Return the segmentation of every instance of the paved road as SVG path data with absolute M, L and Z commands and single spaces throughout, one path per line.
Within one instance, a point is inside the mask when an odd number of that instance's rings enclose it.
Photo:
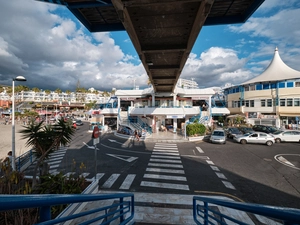
M 192 194 L 220 194 L 224 196 L 228 196 L 248 202 L 259 203 L 279 206 L 300 208 L 300 196 L 299 143 L 281 143 L 269 147 L 264 145 L 243 145 L 229 141 L 224 145 L 212 144 L 204 142 L 192 143 L 173 143 L 139 142 L 132 140 L 119 139 L 112 134 L 106 134 L 101 137 L 101 143 L 97 145 L 97 150 L 95 151 L 91 137 L 91 133 L 87 133 L 87 124 L 78 128 L 76 136 L 70 147 L 63 149 L 51 156 L 49 161 L 52 173 L 61 171 L 65 174 L 75 173 L 82 174 L 87 178 L 92 180 L 95 176 L 99 178 L 99 189 L 104 190 L 161 193 Z M 26 172 L 29 176 L 33 168 L 29 168 Z

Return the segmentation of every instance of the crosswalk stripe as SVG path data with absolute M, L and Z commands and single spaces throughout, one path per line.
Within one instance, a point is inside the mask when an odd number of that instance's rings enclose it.
M 51 169 L 56 168 L 60 167 L 59 166 L 58 164 L 54 165 L 50 165 L 50 167 Z
M 102 186 L 102 188 L 111 188 L 111 187 L 118 178 L 120 175 L 121 174 L 112 174 L 109 178 Z
M 64 158 L 61 156 L 57 157 L 51 157 L 51 158 L 46 161 L 49 162 L 57 160 L 61 160 Z
M 51 162 L 53 161 L 49 162 L 47 160 L 47 164 L 51 166 L 51 165 L 60 163 L 61 161 L 60 159 L 59 161 L 55 161 Z
M 152 187 L 161 188 L 172 189 L 185 190 L 189 190 L 189 189 L 188 185 L 178 184 L 165 183 L 157 182 L 152 182 L 142 181 L 141 184 L 141 186 Z
M 152 155 L 155 155 L 153 154 L 158 155 L 172 155 L 177 156 L 180 154 L 177 152 L 173 152 L 175 153 L 169 152 L 152 152 Z
M 150 161 L 153 162 L 158 162 L 173 163 L 182 163 L 181 160 L 175 160 L 161 159 L 154 159 L 150 158 Z
M 51 158 L 55 156 L 56 157 L 62 157 L 66 154 L 64 153 L 62 154 L 54 154 L 49 156 L 49 158 Z
M 165 143 L 157 143 L 156 142 L 155 147 L 157 146 L 168 147 L 166 146 L 172 147 L 170 146 L 174 147 L 177 147 L 177 144 Z
M 169 180 L 182 181 L 187 181 L 186 177 L 180 176 L 174 176 L 166 175 L 150 174 L 144 174 L 143 178 L 144 176 L 144 178 L 157 179 Z
M 164 167 L 177 168 L 183 168 L 183 166 L 182 165 L 174 164 L 169 164 L 155 163 L 148 163 L 148 166 L 160 167 Z
M 153 152 L 167 152 L 171 153 L 171 152 L 175 153 L 179 151 L 177 150 L 155 150 L 154 148 Z
M 66 177 L 70 177 L 70 176 L 75 174 L 75 172 L 69 172 L 64 175 Z
M 128 174 L 120 187 L 120 189 L 124 189 L 128 190 L 130 187 L 132 183 L 136 176 L 135 174 Z
M 226 181 L 221 180 L 223 181 L 222 182 L 225 186 L 226 187 L 230 189 L 236 190 L 236 189 L 230 182 Z
M 178 148 L 176 147 L 154 147 L 154 149 L 163 150 L 178 150 Z
M 146 168 L 146 171 L 149 172 L 158 172 L 171 173 L 184 174 L 184 170 L 179 170 L 169 169 L 153 168 Z
M 178 156 L 171 156 L 157 155 L 151 155 L 151 158 L 159 158 L 174 159 L 180 159 L 180 157 Z

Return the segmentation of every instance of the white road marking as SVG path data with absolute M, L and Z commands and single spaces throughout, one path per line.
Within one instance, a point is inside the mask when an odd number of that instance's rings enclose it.
M 183 168 L 183 166 L 182 165 L 172 164 L 167 164 L 153 163 L 148 163 L 148 166 L 161 167 L 177 168 Z
M 171 180 L 182 181 L 187 181 L 186 177 L 178 176 L 163 175 L 153 174 L 144 174 L 144 178 L 157 179 Z
M 142 181 L 140 186 L 152 187 L 161 188 L 172 189 L 185 190 L 189 190 L 189 186 L 188 185 L 176 184 L 165 183 L 157 182 L 150 182 Z
M 179 155 L 178 151 L 177 153 L 163 152 L 152 152 L 152 155 L 156 154 L 154 155 Z
M 281 156 L 277 158 L 279 159 L 279 160 L 288 165 L 293 166 L 295 166 L 293 164 L 284 158 L 284 157 Z
M 212 170 L 216 171 L 220 171 L 218 167 L 214 166 L 210 166 Z
M 179 151 L 177 150 L 155 150 L 154 148 L 153 152 L 162 152 L 173 153 L 171 152 L 175 153 Z
M 180 157 L 178 156 L 169 156 L 157 155 L 153 155 L 152 153 L 151 158 L 159 158 L 174 159 L 180 159 Z
M 136 176 L 135 174 L 128 174 L 120 187 L 120 189 L 121 189 L 125 190 L 124 189 L 128 190 L 130 187 Z
M 52 161 L 54 162 L 50 161 L 52 162 L 47 161 L 47 164 L 51 166 L 52 165 L 61 163 L 61 160 L 57 161 Z
M 177 170 L 169 169 L 153 168 L 146 168 L 146 171 L 151 172 L 158 172 L 167 173 L 171 173 L 184 174 L 184 170 Z
M 236 190 L 236 189 L 230 182 L 226 181 L 221 180 L 223 181 L 222 182 L 225 186 L 226 187 L 230 189 Z
M 173 163 L 182 163 L 181 160 L 174 160 L 160 159 L 154 159 L 150 158 L 150 161 L 153 162 L 158 162 Z
M 204 153 L 204 152 L 201 148 L 197 146 L 196 149 L 197 149 L 199 153 Z
M 217 178 L 226 179 L 227 180 L 226 176 L 222 173 L 220 173 L 216 172 L 215 174 L 219 177 Z
M 102 188 L 111 188 L 111 187 L 118 178 L 120 175 L 121 174 L 112 174 L 109 178 L 102 186 Z
M 208 160 L 206 160 L 207 163 L 211 165 L 215 165 L 214 164 L 212 161 Z
M 131 162 L 139 158 L 137 157 L 135 157 L 124 155 L 108 154 L 105 154 L 111 156 L 118 159 L 129 162 Z

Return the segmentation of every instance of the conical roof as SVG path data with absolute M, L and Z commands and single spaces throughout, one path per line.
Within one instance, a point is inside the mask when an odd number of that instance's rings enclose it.
M 294 79 L 300 78 L 300 71 L 295 70 L 291 68 L 284 63 L 280 57 L 278 52 L 278 48 L 276 47 L 273 59 L 265 71 L 260 75 L 254 78 L 243 83 L 244 84 L 256 83 L 261 82 L 268 82 L 285 80 Z

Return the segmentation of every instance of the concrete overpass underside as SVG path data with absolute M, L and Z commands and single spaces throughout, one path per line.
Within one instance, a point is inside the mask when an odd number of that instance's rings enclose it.
M 246 21 L 265 0 L 36 0 L 38 1 L 49 2 L 66 6 L 90 32 L 119 31 L 126 30 L 134 46 L 154 88 L 155 92 L 173 92 L 178 79 L 200 31 L 203 26 L 242 23 Z

